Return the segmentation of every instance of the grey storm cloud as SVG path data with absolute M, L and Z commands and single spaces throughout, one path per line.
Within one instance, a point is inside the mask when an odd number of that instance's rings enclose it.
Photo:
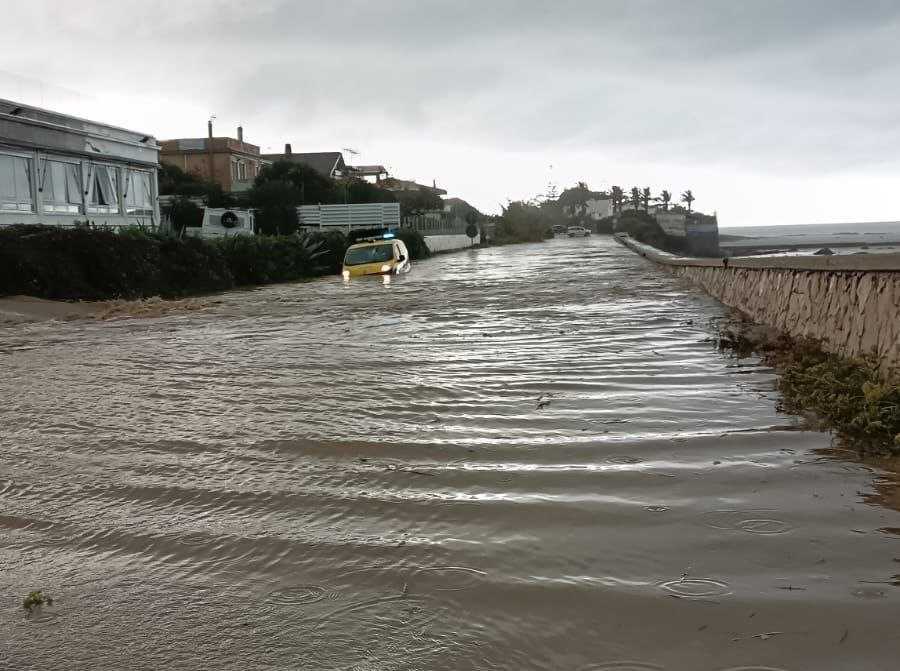
M 231 53 L 231 80 L 221 103 L 242 106 L 252 99 L 254 111 L 303 118 L 308 122 L 349 119 L 356 115 L 378 116 L 427 136 L 458 135 L 476 143 L 523 149 L 550 143 L 559 146 L 613 145 L 636 156 L 649 151 L 678 152 L 698 160 L 725 153 L 738 163 L 765 163 L 773 170 L 789 170 L 833 159 L 841 165 L 879 163 L 900 147 L 900 61 L 894 56 L 900 32 L 900 4 L 893 2 L 855 2 L 815 0 L 735 2 L 712 0 L 680 2 L 428 2 L 258 3 L 251 8 L 210 2 L 161 24 L 157 39 L 170 50 L 190 41 L 198 54 Z
M 900 4 L 895 0 L 667 0 L 453 1 L 417 0 L 318 2 L 287 0 L 162 0 L 156 3 L 82 0 L 76 12 L 60 11 L 67 3 L 35 0 L 5 9 L 7 24 L 32 26 L 29 38 L 5 40 L 0 46 L 4 70 L 56 83 L 72 80 L 87 91 L 172 101 L 171 113 L 161 104 L 160 121 L 168 132 L 197 134 L 205 120 L 177 120 L 178 104 L 248 122 L 264 147 L 296 138 L 310 144 L 322 136 L 369 144 L 388 155 L 400 146 L 435 143 L 487 153 L 579 157 L 596 155 L 635 166 L 667 158 L 669 163 L 722 166 L 737 173 L 798 178 L 849 171 L 886 174 L 900 166 Z

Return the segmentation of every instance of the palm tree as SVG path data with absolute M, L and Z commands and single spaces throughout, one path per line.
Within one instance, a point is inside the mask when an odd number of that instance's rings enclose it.
M 688 213 L 692 211 L 692 203 L 696 200 L 690 189 L 684 192 L 681 196 L 681 201 L 687 204 Z
M 639 211 L 641 202 L 641 194 L 640 190 L 636 187 L 632 187 L 631 192 L 631 203 L 634 209 Z
M 663 190 L 660 195 L 659 199 L 663 204 L 663 210 L 668 212 L 669 203 L 672 197 L 671 193 L 667 190 Z
M 611 192 L 613 208 L 613 212 L 616 213 L 621 211 L 622 203 L 624 199 L 624 193 L 621 187 L 617 186 L 611 186 Z
M 645 187 L 642 192 L 642 198 L 643 206 L 645 211 L 649 212 L 649 205 L 651 198 L 651 190 L 649 187 Z
M 587 216 L 587 202 L 588 198 L 591 194 L 587 183 L 583 181 L 578 181 L 576 188 L 577 192 L 575 200 L 575 204 L 580 212 L 581 216 Z

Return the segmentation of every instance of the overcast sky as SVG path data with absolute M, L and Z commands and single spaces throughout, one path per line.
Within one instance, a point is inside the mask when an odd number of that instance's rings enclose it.
M 540 0 L 404 0 L 317 2 L 299 0 L 55 1 L 3 2 L 5 37 L 0 43 L 0 96 L 150 133 L 160 139 L 205 136 L 208 115 L 216 114 L 216 135 L 234 135 L 242 122 L 247 140 L 275 152 L 291 141 L 294 151 L 359 150 L 358 162 L 385 164 L 395 176 L 439 185 L 486 211 L 544 192 L 551 179 L 562 188 L 582 179 L 593 188 L 644 186 L 678 192 L 692 188 L 698 209 L 719 212 L 720 226 L 900 219 L 900 2 L 865 0 Z

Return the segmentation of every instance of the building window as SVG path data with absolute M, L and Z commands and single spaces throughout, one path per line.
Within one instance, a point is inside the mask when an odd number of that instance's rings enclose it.
M 8 211 L 29 212 L 34 212 L 32 194 L 32 164 L 30 159 L 17 156 L 0 154 L 0 210 Z
M 88 213 L 115 214 L 119 212 L 118 193 L 118 171 L 116 167 L 106 165 L 92 164 L 90 168 L 88 194 Z
M 80 175 L 80 164 L 46 159 L 42 162 L 42 170 L 39 190 L 41 194 L 42 207 L 45 212 L 72 213 L 77 213 L 81 212 L 82 196 L 82 191 Z
M 246 164 L 243 160 L 238 163 L 238 177 L 239 181 L 246 181 L 247 177 L 246 170 Z
M 237 181 L 238 179 L 238 169 L 237 167 L 238 165 L 236 161 L 232 161 L 231 165 L 232 181 Z
M 151 174 L 145 171 L 128 169 L 126 173 L 124 200 L 126 213 L 130 215 L 150 216 L 154 213 L 151 186 Z

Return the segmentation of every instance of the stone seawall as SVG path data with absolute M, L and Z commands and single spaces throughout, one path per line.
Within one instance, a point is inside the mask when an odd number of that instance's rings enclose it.
M 637 242 L 627 236 L 616 236 L 620 242 L 646 258 L 667 268 L 675 274 L 690 279 L 723 303 L 741 312 L 754 321 L 769 325 L 795 338 L 817 339 L 825 350 L 849 357 L 873 353 L 881 359 L 883 372 L 894 378 L 900 377 L 900 254 L 855 256 L 694 259 L 673 256 Z

